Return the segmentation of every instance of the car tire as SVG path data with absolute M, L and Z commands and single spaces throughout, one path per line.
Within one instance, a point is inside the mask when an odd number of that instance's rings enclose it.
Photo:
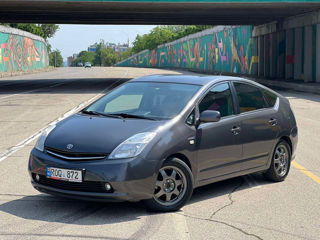
M 152 211 L 163 212 L 177 211 L 191 198 L 193 190 L 193 176 L 191 171 L 187 164 L 181 160 L 177 158 L 172 158 L 166 161 L 160 169 L 158 174 L 153 198 L 144 201 L 147 208 Z
M 286 141 L 282 140 L 280 140 L 276 146 L 273 153 L 271 164 L 269 168 L 264 174 L 265 178 L 268 180 L 275 182 L 279 182 L 284 181 L 288 174 L 290 169 L 291 161 L 291 149 L 289 145 Z

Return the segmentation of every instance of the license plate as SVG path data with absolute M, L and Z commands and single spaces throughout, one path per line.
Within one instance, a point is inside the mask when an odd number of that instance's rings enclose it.
M 76 170 L 64 169 L 49 167 L 47 167 L 46 172 L 46 177 L 48 178 L 65 181 L 76 182 L 82 182 L 82 171 Z

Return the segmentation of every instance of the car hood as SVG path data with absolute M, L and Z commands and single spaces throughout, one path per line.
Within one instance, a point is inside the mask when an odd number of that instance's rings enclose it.
M 126 118 L 127 119 L 114 118 L 98 116 L 92 116 L 80 114 L 76 114 L 68 118 L 57 124 L 56 128 L 49 134 L 45 142 L 45 147 L 57 149 L 65 151 L 80 153 L 110 153 L 121 143 L 128 138 L 138 133 L 154 131 L 161 125 L 162 125 L 167 121 L 154 121 L 150 120 Z M 68 143 L 73 145 L 72 149 L 68 150 L 67 147 Z

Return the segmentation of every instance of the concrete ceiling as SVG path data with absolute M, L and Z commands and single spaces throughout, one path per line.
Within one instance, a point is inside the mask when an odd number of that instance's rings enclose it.
M 111 0 L 107 1 L 101 0 L 86 1 L 80 0 L 71 0 L 67 1 L 61 0 L 48 0 L 44 1 L 34 0 L 0 0 L 0 22 L 11 22 L 45 23 L 70 24 L 197 24 L 216 25 L 220 24 L 225 25 L 241 25 L 245 24 L 256 25 L 282 19 L 286 17 L 301 14 L 315 10 L 320 9 L 320 1 L 317 2 L 308 0 L 301 2 L 292 1 L 290 2 L 265 0 L 264 2 L 260 1 L 249 0 L 245 2 L 241 0 L 231 0 L 227 2 L 210 0 L 194 1 L 186 0 L 186 2 L 165 0 L 163 1 L 134 0 L 120 1 Z

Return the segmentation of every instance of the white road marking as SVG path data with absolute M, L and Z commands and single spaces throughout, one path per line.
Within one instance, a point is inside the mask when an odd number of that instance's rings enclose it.
M 103 90 L 98 94 L 90 99 L 82 103 L 76 107 L 70 110 L 61 116 L 57 119 L 51 122 L 46 126 L 30 136 L 16 145 L 6 150 L 0 154 L 0 162 L 4 160 L 16 152 L 20 150 L 35 139 L 39 137 L 41 134 L 48 126 L 53 125 L 66 118 L 83 108 L 88 104 L 93 101 L 106 92 L 113 86 L 117 83 L 122 80 L 123 77 L 127 75 L 128 74 L 128 70 L 127 70 L 122 78 L 119 78 L 118 80 Z

